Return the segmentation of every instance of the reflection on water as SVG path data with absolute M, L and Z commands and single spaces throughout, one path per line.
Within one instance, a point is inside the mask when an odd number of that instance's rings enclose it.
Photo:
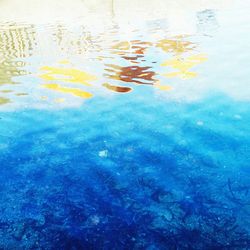
M 171 39 L 163 39 L 156 43 L 156 46 L 160 48 L 165 52 L 167 53 L 171 52 L 177 54 L 187 52 L 192 50 L 197 46 L 193 43 L 188 41 L 189 40 L 184 40 L 182 39 L 186 37 L 184 36 L 178 36 Z
M 238 0 L 237 9 L 227 10 L 218 7 L 220 3 L 226 5 L 227 0 L 174 0 L 138 0 L 132 1 L 112 0 L 71 1 L 67 0 L 51 1 L 8 0 L 0 2 L 0 210 L 0 249 L 93 250 L 204 250 L 248 250 L 250 245 L 250 185 L 249 166 L 250 144 L 250 90 L 248 82 L 249 43 L 249 8 L 243 8 Z M 26 13 L 25 22 L 4 22 L 9 19 L 20 17 L 18 13 Z M 12 6 L 10 13 L 5 13 L 5 6 Z M 61 21 L 55 21 L 62 10 Z
M 92 97 L 92 94 L 79 89 L 74 88 L 62 87 L 61 85 L 57 84 L 44 84 L 43 87 L 56 91 L 60 92 L 74 94 L 72 95 L 84 98 L 88 98 Z
M 61 68 L 46 66 L 44 66 L 40 68 L 42 71 L 47 71 L 47 73 L 40 75 L 41 78 L 48 81 L 52 81 L 55 80 L 68 82 L 75 83 L 80 83 L 87 86 L 92 86 L 88 82 L 92 80 L 95 80 L 95 77 L 83 71 L 77 69 L 69 68 Z
M 179 71 L 173 72 L 172 72 L 164 74 L 164 76 L 169 77 L 179 77 L 183 79 L 187 79 L 192 78 L 197 76 L 197 74 L 198 73 L 189 71 L 191 68 L 207 60 L 207 57 L 204 55 L 199 54 L 201 55 L 194 55 L 184 58 L 180 56 L 172 58 L 162 63 L 161 66 L 167 66 L 177 70 Z
M 4 60 L 4 61 L 0 63 L 0 85 L 13 84 L 17 83 L 17 81 L 13 79 L 17 79 L 18 76 L 22 76 L 27 74 L 27 72 L 24 68 L 26 64 L 23 62 L 19 61 Z
M 6 98 L 0 97 L 0 105 L 6 104 L 10 102 L 10 100 Z
M 197 24 L 199 32 L 203 32 L 202 33 L 207 35 L 211 34 L 212 31 L 216 31 L 217 30 L 219 26 L 215 11 L 211 9 L 207 9 L 202 11 L 201 11 L 197 13 L 197 20 L 198 18 Z
M 8 24 L 2 25 L 1 24 L 0 31 L 0 54 L 3 59 L 12 59 L 23 58 L 27 57 L 32 56 L 34 48 L 36 45 L 36 36 L 35 27 L 32 25 L 22 25 L 14 24 L 15 23 L 7 25 Z M 19 63 L 22 64 L 22 61 Z
M 102 47 L 100 43 L 101 34 L 96 35 L 98 36 L 94 36 L 88 31 L 86 31 L 84 26 L 81 26 L 77 27 L 76 31 L 72 32 L 67 26 L 63 25 L 58 25 L 54 27 L 53 27 L 51 31 L 53 37 L 53 41 L 54 41 L 59 51 L 66 55 L 79 54 L 83 55 L 89 51 L 98 51 L 102 49 Z
M 139 63 L 138 60 L 138 59 L 143 58 L 147 48 L 153 45 L 149 42 L 145 42 L 138 40 L 131 40 L 133 41 L 129 41 L 119 42 L 119 43 L 112 46 L 111 49 L 112 47 L 111 53 L 114 54 L 120 55 L 121 57 L 122 58 L 129 61 L 133 63 Z
M 28 95 L 25 93 L 25 89 L 22 89 L 19 91 L 18 87 L 10 85 L 22 84 L 18 77 L 27 75 L 29 72 L 25 69 L 26 63 L 24 59 L 32 56 L 32 52 L 34 48 L 36 43 L 34 27 L 31 25 L 19 25 L 12 24 L 8 25 L 1 25 L 0 28 L 0 83 L 1 93 L 6 94 L 12 93 L 16 96 Z M 1 101 L 0 104 L 6 104 L 12 102 L 9 97 L 1 97 Z
M 140 29 L 132 30 L 134 39 L 124 40 L 119 37 L 120 28 L 113 25 L 106 33 L 93 34 L 80 25 L 72 28 L 62 24 L 53 26 L 38 27 L 30 25 L 17 26 L 13 24 L 5 24 L 0 31 L 0 52 L 2 56 L 1 67 L 0 82 L 2 97 L 17 107 L 40 103 L 44 95 L 50 100 L 68 99 L 71 104 L 72 97 L 85 99 L 99 95 L 106 89 L 112 92 L 123 93 L 129 93 L 133 88 L 130 84 L 151 85 L 155 89 L 161 91 L 175 91 L 171 84 L 161 79 L 161 75 L 169 78 L 179 77 L 185 80 L 198 75 L 194 72 L 188 70 L 205 61 L 205 57 L 196 53 L 199 47 L 192 37 L 183 35 L 168 37 L 162 29 L 162 35 L 154 37 L 154 31 L 151 36 L 140 39 Z M 177 70 L 173 72 L 165 72 L 165 68 Z M 2 104 L 7 104 L 8 102 L 2 100 Z M 160 55 L 158 59 L 154 54 Z M 15 83 L 18 85 L 8 86 Z
M 116 65 L 108 64 L 110 65 L 107 64 L 105 69 L 108 73 L 105 74 L 106 77 L 113 79 L 131 83 L 142 84 L 150 84 L 152 85 L 154 81 L 153 77 L 156 73 L 151 70 L 153 68 L 149 67 L 131 66 L 125 67 L 121 67 Z
M 117 92 L 119 92 L 124 93 L 129 92 L 133 89 L 129 87 L 115 86 L 108 83 L 104 83 L 103 86 L 110 90 Z

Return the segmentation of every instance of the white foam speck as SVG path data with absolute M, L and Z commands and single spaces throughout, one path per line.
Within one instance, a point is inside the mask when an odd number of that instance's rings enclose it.
M 108 156 L 108 150 L 101 150 L 103 151 L 99 151 L 99 156 L 104 158 Z
M 235 119 L 242 119 L 242 117 L 240 115 L 236 114 L 234 116 Z
M 204 125 L 203 121 L 197 121 L 197 125 L 199 126 L 203 126 Z

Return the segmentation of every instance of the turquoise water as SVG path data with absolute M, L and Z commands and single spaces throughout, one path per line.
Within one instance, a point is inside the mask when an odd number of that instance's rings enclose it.
M 247 9 L 238 7 L 226 9 L 206 9 L 195 12 L 195 26 L 187 30 L 175 32 L 169 19 L 144 20 L 139 24 L 125 26 L 113 20 L 100 30 L 93 31 L 83 24 L 46 24 L 41 25 L 8 23 L 0 23 L 0 109 L 0 200 L 0 249 L 221 249 L 250 249 L 250 171 L 249 167 L 250 149 L 250 90 L 248 81 L 249 39 L 247 32 L 249 26 Z

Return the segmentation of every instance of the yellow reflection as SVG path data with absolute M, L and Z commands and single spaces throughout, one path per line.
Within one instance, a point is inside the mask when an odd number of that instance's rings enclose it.
M 61 103 L 65 102 L 65 98 L 56 98 L 55 101 L 57 103 Z
M 71 63 L 67 60 L 62 60 L 57 63 L 61 64 L 69 64 Z
M 92 97 L 92 94 L 79 89 L 64 87 L 63 87 L 58 84 L 45 84 L 41 86 L 43 86 L 43 87 L 59 92 L 73 94 L 71 95 L 77 96 L 83 98 L 88 98 Z
M 159 83 L 155 84 L 154 87 L 158 88 L 160 90 L 164 91 L 168 91 L 172 89 L 172 87 L 168 85 L 162 85 Z
M 92 86 L 87 81 L 96 80 L 96 77 L 89 74 L 83 71 L 77 69 L 71 68 L 63 68 L 48 66 L 44 66 L 40 68 L 40 69 L 44 71 L 48 71 L 47 73 L 40 75 L 41 78 L 48 81 L 52 81 L 56 80 L 61 81 L 75 83 L 79 83 L 83 84 L 87 86 Z
M 5 104 L 10 103 L 10 100 L 6 98 L 0 97 L 0 105 L 4 105 Z
M 170 53 L 168 52 L 179 53 L 183 53 L 192 50 L 194 47 L 195 49 L 195 44 L 191 42 L 187 41 L 180 40 L 180 38 L 184 38 L 182 36 L 180 37 L 176 37 L 172 39 L 163 39 L 158 42 L 157 41 L 156 47 L 158 47 L 162 49 L 165 52 Z
M 19 97 L 25 96 L 23 84 L 20 80 L 19 76 L 24 76 L 30 73 L 24 69 L 27 64 L 24 59 L 29 57 L 33 55 L 33 50 L 36 45 L 36 33 L 34 27 L 31 25 L 18 25 L 14 23 L 2 23 L 0 29 L 0 87 L 6 85 L 6 89 L 0 90 L 0 92 L 6 95 L 5 97 L 0 97 L 0 105 L 6 104 L 11 102 L 13 103 L 17 101 Z M 17 92 L 17 88 L 20 88 L 19 92 Z M 7 95 L 12 92 L 14 94 Z
M 9 23 L 1 26 L 0 33 L 0 54 L 4 55 L 3 56 L 3 59 L 7 61 L 12 60 L 18 58 L 22 58 L 31 56 L 36 43 L 36 33 L 34 27 L 31 25 L 18 25 L 15 23 Z
M 18 83 L 13 80 L 13 76 L 23 76 L 29 73 L 22 69 L 27 64 L 21 59 L 26 58 L 31 56 L 33 52 L 33 48 L 35 47 L 35 43 L 36 35 L 33 25 L 17 25 L 9 23 L 11 24 L 2 25 L 0 31 L 0 53 L 1 57 L 0 62 L 0 85 L 9 84 L 13 84 Z
M 1 90 L 0 92 L 5 93 L 10 93 L 14 91 L 12 90 Z
M 197 76 L 197 74 L 198 73 L 189 71 L 191 68 L 207 60 L 207 57 L 203 54 L 197 54 L 199 55 L 194 55 L 184 58 L 180 56 L 177 56 L 168 60 L 167 60 L 160 65 L 162 66 L 166 66 L 179 70 L 177 71 L 164 74 L 164 76 L 169 77 L 179 77 L 183 79 L 187 79 L 192 78 Z
M 120 42 L 112 46 L 111 48 L 117 50 L 129 50 L 131 46 L 130 42 L 126 41 L 122 41 L 124 42 Z
M 48 72 L 39 76 L 44 80 L 49 81 L 57 81 L 69 83 L 78 83 L 82 84 L 86 86 L 93 86 L 88 82 L 95 79 L 96 81 L 96 77 L 78 69 L 70 68 L 64 68 L 48 66 L 44 66 L 40 69 Z M 60 84 L 53 83 L 43 84 L 42 86 L 48 89 L 59 92 L 64 93 L 70 94 L 78 97 L 85 98 L 89 98 L 93 96 L 91 93 L 85 91 L 80 89 L 74 88 L 65 87 Z M 55 100 L 55 102 L 60 103 L 66 101 L 62 98 L 59 98 Z M 66 64 L 71 63 L 66 60 L 62 60 L 61 63 L 63 62 Z
M 13 61 L 9 60 L 11 59 L 7 59 L 3 61 L 5 62 L 0 63 L 0 86 L 3 85 L 15 84 L 19 82 L 16 79 L 17 79 L 16 77 L 13 81 L 13 77 L 22 76 L 26 75 L 29 73 L 21 68 L 25 66 L 25 63 Z

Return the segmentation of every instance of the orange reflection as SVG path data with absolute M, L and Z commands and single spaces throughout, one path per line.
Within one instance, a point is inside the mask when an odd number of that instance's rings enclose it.
M 109 83 L 105 83 L 101 86 L 103 86 L 110 90 L 121 93 L 126 93 L 132 91 L 132 88 L 128 87 L 118 86 L 110 85 Z
M 116 44 L 111 47 L 111 53 L 114 54 L 120 55 L 123 59 L 136 63 L 138 59 L 144 57 L 145 52 L 148 47 L 152 46 L 152 43 L 138 40 L 134 40 L 130 41 L 123 41 Z
M 151 67 L 130 66 L 126 67 L 121 67 L 116 65 L 110 64 L 105 65 L 109 68 L 104 69 L 110 74 L 106 74 L 104 75 L 111 79 L 120 80 L 126 82 L 134 83 L 139 84 L 147 84 L 152 85 L 154 82 L 153 76 L 155 75 L 155 71 L 149 70 Z

